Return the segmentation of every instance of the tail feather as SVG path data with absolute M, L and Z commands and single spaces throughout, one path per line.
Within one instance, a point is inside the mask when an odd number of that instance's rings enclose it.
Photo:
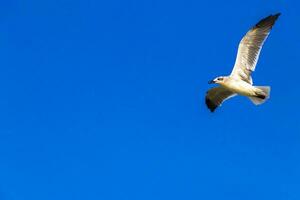
M 270 96 L 271 87 L 267 86 L 255 86 L 255 87 L 260 90 L 258 90 L 258 95 L 256 96 L 249 97 L 249 98 L 255 105 L 259 105 L 265 102 Z

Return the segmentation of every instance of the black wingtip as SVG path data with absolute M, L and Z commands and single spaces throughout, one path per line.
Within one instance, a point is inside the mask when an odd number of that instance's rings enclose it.
M 279 12 L 274 15 L 274 16 L 278 17 L 282 14 Z
M 256 28 L 267 27 L 272 28 L 272 26 L 273 26 L 275 22 L 281 14 L 280 12 L 273 15 L 270 15 L 264 18 L 258 22 L 255 26 Z
M 281 14 L 279 11 L 278 13 L 277 13 L 274 15 L 273 15 L 276 21 L 277 19 Z
M 206 104 L 208 108 L 211 112 L 212 114 L 218 106 L 219 105 L 214 104 L 210 99 L 206 98 L 205 101 Z

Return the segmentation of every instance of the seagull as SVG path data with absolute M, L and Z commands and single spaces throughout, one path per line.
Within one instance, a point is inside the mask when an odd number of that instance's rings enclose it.
M 251 74 L 255 69 L 259 56 L 261 50 L 263 45 L 269 34 L 275 22 L 281 14 L 277 12 L 277 14 L 269 16 L 261 20 L 254 26 L 250 29 L 242 39 L 239 44 L 238 51 L 236 59 L 235 64 L 231 73 L 229 76 L 220 76 L 210 81 L 209 80 L 209 84 L 217 83 L 219 86 L 212 88 L 207 91 L 205 101 L 207 106 L 212 113 L 218 107 L 226 100 L 237 95 L 247 96 L 255 105 L 259 105 L 265 102 L 270 96 L 270 86 L 254 86 L 252 81 Z

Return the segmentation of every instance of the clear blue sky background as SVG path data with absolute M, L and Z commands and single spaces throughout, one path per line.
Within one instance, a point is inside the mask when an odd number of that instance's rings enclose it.
M 245 1 L 153 0 L 149 1 L 133 0 L 114 0 L 108 1 L 86 0 L 27 0 L 1 1 L 0 12 L 0 157 L 0 200 L 64 200 L 68 199 L 143 200 L 163 199 L 216 200 L 224 199 L 243 200 L 300 200 L 300 159 L 299 78 L 300 68 L 299 52 L 300 48 L 299 1 L 265 1 L 257 0 Z M 261 18 L 279 11 L 283 12 L 264 47 L 254 77 L 255 85 L 272 85 L 271 99 L 262 106 L 256 107 L 245 97 L 238 97 L 226 102 L 212 115 L 204 104 L 205 91 L 211 86 L 206 82 L 218 75 L 225 75 L 230 72 L 234 62 L 238 43 L 247 30 Z

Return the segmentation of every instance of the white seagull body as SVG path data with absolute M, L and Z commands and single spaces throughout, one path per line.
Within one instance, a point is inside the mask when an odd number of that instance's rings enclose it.
M 216 83 L 220 86 L 209 89 L 207 92 L 205 100 L 207 106 L 210 110 L 212 112 L 226 100 L 238 94 L 249 97 L 252 102 L 256 105 L 262 104 L 269 98 L 270 94 L 270 86 L 254 86 L 252 81 L 251 74 L 255 69 L 259 56 L 261 49 L 271 30 L 275 22 L 280 15 L 280 13 L 273 15 L 271 15 L 261 20 L 253 27 L 249 30 L 240 42 L 236 59 L 235 64 L 231 73 L 229 76 L 222 76 L 218 77 L 208 83 Z

